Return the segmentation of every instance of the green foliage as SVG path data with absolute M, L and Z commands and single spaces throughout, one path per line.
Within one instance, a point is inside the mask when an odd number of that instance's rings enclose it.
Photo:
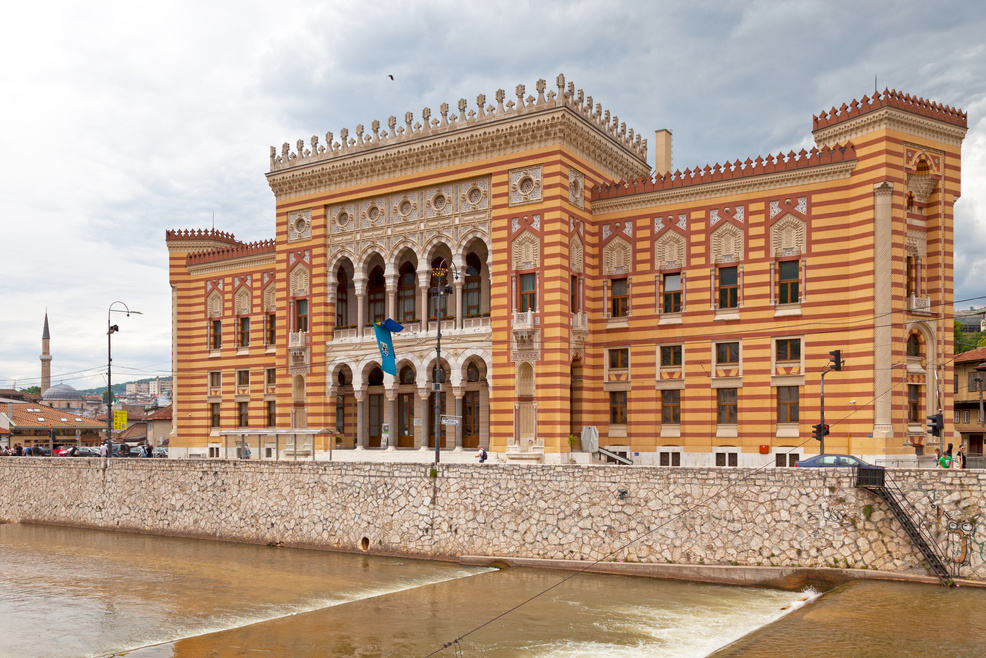
M 30 394 L 37 395 L 41 395 L 40 386 L 35 385 L 30 387 L 22 388 L 20 392 Z
M 955 354 L 959 354 L 980 347 L 986 346 L 986 332 L 981 331 L 973 332 L 964 332 L 962 329 L 962 323 L 955 319 L 953 327 L 953 349 Z

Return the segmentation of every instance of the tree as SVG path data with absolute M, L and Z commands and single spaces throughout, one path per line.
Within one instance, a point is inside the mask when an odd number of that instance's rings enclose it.
M 955 354 L 960 354 L 978 347 L 986 346 L 986 332 L 981 331 L 969 332 L 963 331 L 963 325 L 959 320 L 954 320 L 953 343 L 953 350 Z
M 30 387 L 22 388 L 20 392 L 30 394 L 37 395 L 41 395 L 41 391 L 40 386 L 35 385 Z

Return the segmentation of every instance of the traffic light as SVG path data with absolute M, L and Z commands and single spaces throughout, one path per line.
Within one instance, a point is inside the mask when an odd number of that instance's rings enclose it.
M 939 438 L 942 436 L 943 428 L 943 414 L 938 413 L 931 416 L 927 417 L 928 422 L 928 433 Z
M 842 371 L 843 367 L 843 361 L 841 357 L 841 350 L 834 350 L 829 352 L 830 356 L 829 362 L 832 364 L 831 369 L 837 371 Z
M 824 436 L 830 433 L 828 424 L 813 424 L 813 438 L 819 441 L 822 441 Z

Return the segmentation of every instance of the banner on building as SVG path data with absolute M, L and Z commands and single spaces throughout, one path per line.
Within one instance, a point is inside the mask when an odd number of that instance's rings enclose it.
M 403 331 L 403 326 L 390 318 L 381 323 L 374 323 L 374 330 L 381 356 L 382 362 L 382 370 L 386 373 L 396 376 L 396 362 L 392 339 L 392 333 Z
M 113 430 L 123 430 L 127 429 L 127 425 L 128 419 L 126 410 L 113 410 Z

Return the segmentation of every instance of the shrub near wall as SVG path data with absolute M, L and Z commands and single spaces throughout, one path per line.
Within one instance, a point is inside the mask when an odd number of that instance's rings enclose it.
M 648 562 L 653 563 L 850 567 L 925 574 L 920 555 L 880 498 L 852 487 L 849 469 L 775 469 L 472 465 L 443 465 L 436 480 L 423 465 L 395 464 L 197 460 L 111 460 L 105 469 L 99 459 L 0 458 L 0 519 L 284 545 L 450 559 L 471 555 Z M 978 471 L 899 470 L 892 474 L 964 577 L 986 580 L 986 529 L 981 506 L 986 480 Z

